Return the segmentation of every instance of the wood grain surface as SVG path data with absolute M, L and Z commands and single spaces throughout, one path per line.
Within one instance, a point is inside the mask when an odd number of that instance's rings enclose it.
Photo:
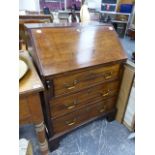
M 71 25 L 64 27 L 56 27 L 52 24 L 41 24 L 40 27 L 38 23 L 38 28 L 30 29 L 31 33 L 31 37 L 32 37 L 38 59 L 40 68 L 40 72 L 45 76 L 49 76 L 75 70 L 77 69 L 84 68 L 105 63 L 109 63 L 118 61 L 123 60 L 127 58 L 125 54 L 121 44 L 115 31 L 113 27 L 109 25 L 95 24 L 82 25 L 78 24 Z M 53 25 L 53 27 L 47 27 L 49 26 Z
M 19 82 L 19 94 L 22 95 L 26 93 L 26 94 L 31 93 L 42 91 L 44 88 L 42 83 L 34 66 L 31 58 L 28 52 L 29 51 L 20 51 L 19 55 L 20 59 L 24 60 L 28 66 L 28 68 L 29 68 L 27 73 L 24 76 Z

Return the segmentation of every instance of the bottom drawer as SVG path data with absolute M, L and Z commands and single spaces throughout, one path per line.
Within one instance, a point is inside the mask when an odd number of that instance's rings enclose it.
M 95 101 L 97 102 L 90 105 L 73 112 L 65 115 L 56 119 L 53 119 L 52 121 L 54 133 L 55 134 L 63 132 L 73 128 L 95 117 L 102 115 L 112 110 L 113 109 L 116 102 L 116 97 L 111 98 L 106 100 Z

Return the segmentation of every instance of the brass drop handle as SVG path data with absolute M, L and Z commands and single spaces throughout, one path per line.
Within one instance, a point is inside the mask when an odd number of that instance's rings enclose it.
M 75 88 L 75 86 L 71 86 L 71 87 L 66 88 L 70 90 Z
M 74 105 L 67 107 L 68 110 L 72 109 L 76 106 Z
M 72 105 L 65 104 L 65 106 L 66 106 L 68 110 L 73 109 L 77 103 L 77 99 L 76 101 L 75 99 Z
M 112 76 L 112 72 L 108 72 L 106 73 L 105 73 L 104 77 L 106 80 L 111 78 Z
M 105 107 L 104 106 L 101 110 L 100 108 L 100 113 L 104 112 L 105 111 Z
M 78 82 L 77 80 L 74 80 L 72 85 L 66 83 L 64 84 L 65 88 L 67 88 L 69 90 L 76 88 L 75 87 Z
M 107 92 L 102 93 L 103 98 L 104 97 L 109 95 L 110 91 L 110 90 L 105 91 Z
M 76 122 L 76 117 L 74 120 L 70 122 L 71 121 L 65 121 L 66 125 L 71 126 L 75 124 Z
M 109 92 L 105 93 L 101 96 L 108 96 L 109 94 Z

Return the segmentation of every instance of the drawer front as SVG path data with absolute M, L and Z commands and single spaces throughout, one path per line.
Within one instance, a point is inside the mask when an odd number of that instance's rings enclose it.
M 90 107 L 82 108 L 69 114 L 63 116 L 56 119 L 52 119 L 54 134 L 57 134 L 68 130 L 74 128 L 79 125 L 89 120 L 98 116 L 100 116 L 108 112 L 113 109 L 116 102 L 116 97 L 113 97 L 113 98 L 102 101 L 100 101 L 89 106 Z
M 88 116 L 90 120 L 92 118 L 95 117 L 102 115 L 103 115 L 103 114 L 108 112 L 115 108 L 116 100 L 117 98 L 116 97 L 112 97 L 112 98 L 105 100 L 100 101 L 96 104 L 94 104 L 90 107 L 88 107 L 86 108 L 87 114 L 87 118 Z
M 73 75 L 65 75 L 62 77 L 57 77 L 53 79 L 54 89 L 54 96 L 59 96 L 68 93 L 72 92 L 77 91 L 80 89 L 86 88 L 96 84 L 111 80 L 117 79 L 119 76 L 120 63 L 115 65 L 102 67 L 95 69 L 90 69 L 82 72 L 71 74 Z
M 50 104 L 51 108 L 51 115 L 54 119 L 54 117 L 58 117 L 65 114 L 69 113 L 76 110 L 76 109 L 81 108 L 81 107 L 87 105 L 85 104 L 90 104 L 96 101 L 97 100 L 101 100 L 106 98 L 112 96 L 116 95 L 118 93 L 119 85 L 119 81 L 115 81 L 113 82 L 107 83 L 99 85 L 100 86 L 93 87 L 89 89 L 81 91 L 78 93 L 64 97 L 63 97 L 56 99 L 51 100 Z

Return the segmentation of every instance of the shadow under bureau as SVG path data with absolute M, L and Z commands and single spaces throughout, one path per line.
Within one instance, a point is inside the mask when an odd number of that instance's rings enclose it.
M 29 42 L 29 46 L 31 46 L 31 54 L 38 70 L 45 88 L 42 98 L 42 105 L 47 131 L 49 146 L 51 151 L 55 149 L 59 146 L 59 142 L 62 137 L 71 131 L 89 122 L 98 118 L 106 117 L 108 121 L 114 120 L 116 112 L 116 103 L 120 85 L 123 69 L 123 65 L 127 58 L 124 52 L 115 30 L 111 25 L 96 23 L 90 23 L 88 24 L 35 24 L 26 24 L 31 39 Z

